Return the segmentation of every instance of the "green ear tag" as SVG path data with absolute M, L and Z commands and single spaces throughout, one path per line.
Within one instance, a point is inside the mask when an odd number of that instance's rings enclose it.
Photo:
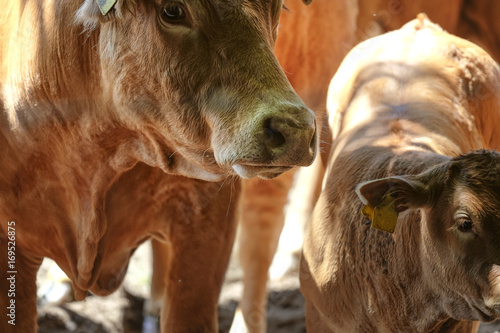
M 113 7 L 117 0 L 96 0 L 102 14 L 102 15 L 106 15 L 112 7 Z
M 391 195 L 389 190 L 384 196 L 382 202 L 374 208 L 370 207 L 372 206 L 365 205 L 362 211 L 362 214 L 372 220 L 372 228 L 378 229 L 386 232 L 393 233 L 397 222 L 398 217 L 398 213 L 396 209 L 395 200 Z

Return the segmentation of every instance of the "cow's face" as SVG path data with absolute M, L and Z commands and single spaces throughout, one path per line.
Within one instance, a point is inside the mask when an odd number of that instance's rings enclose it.
M 500 317 L 500 156 L 499 152 L 477 151 L 456 158 L 416 176 L 391 177 L 362 184 L 358 187 L 358 192 L 365 202 L 376 206 L 383 195 L 388 191 L 394 192 L 398 212 L 408 209 L 421 209 L 422 215 L 421 225 L 423 245 L 419 250 L 422 256 L 423 272 L 430 284 L 442 298 L 444 307 L 450 316 L 459 319 L 489 321 Z
M 110 96 L 118 117 L 150 140 L 161 160 L 158 164 L 169 172 L 215 181 L 235 173 L 247 179 L 256 176 L 272 178 L 293 167 L 309 165 L 315 157 L 317 141 L 314 114 L 305 106 L 292 89 L 273 54 L 282 0 L 170 0 L 140 1 L 118 0 L 112 10 L 103 17 L 94 0 L 87 0 L 77 14 L 78 19 L 89 24 L 95 24 L 100 35 L 99 40 L 100 59 L 104 92 Z

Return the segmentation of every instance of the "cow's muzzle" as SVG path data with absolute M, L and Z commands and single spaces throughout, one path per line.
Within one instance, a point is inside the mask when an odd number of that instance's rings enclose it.
M 288 109 L 286 113 L 277 116 L 275 115 L 263 118 L 259 124 L 258 129 L 253 131 L 257 139 L 256 146 L 251 154 L 234 162 L 232 166 L 233 170 L 239 175 L 244 178 L 251 178 L 257 176 L 266 179 L 273 178 L 290 169 L 295 166 L 307 166 L 311 164 L 316 156 L 318 144 L 318 138 L 314 113 L 310 110 L 304 107 Z

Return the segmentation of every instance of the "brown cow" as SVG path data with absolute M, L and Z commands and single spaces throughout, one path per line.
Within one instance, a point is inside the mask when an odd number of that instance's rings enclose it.
M 308 332 L 475 332 L 479 321 L 489 321 L 500 317 L 500 222 L 498 215 L 500 186 L 500 153 L 492 151 L 476 151 L 463 155 L 473 149 L 497 147 L 500 142 L 500 133 L 494 130 L 500 123 L 500 69 L 490 56 L 474 44 L 446 33 L 422 15 L 399 30 L 369 40 L 356 47 L 346 58 L 331 83 L 328 104 L 331 119 L 329 123 L 334 137 L 325 184 L 307 231 L 301 263 L 301 289 L 306 298 L 306 318 Z M 374 221 L 360 214 L 365 203 L 364 213 Z M 377 226 L 384 231 L 369 227 L 372 223 Z
M 282 4 L 279 0 L 257 2 L 239 1 L 81 1 L 19 1 L 3 2 L 0 18 L 0 161 L 0 247 L 1 290 L 0 307 L 9 314 L 0 323 L 0 331 L 34 332 L 36 328 L 36 297 L 35 274 L 43 257 L 52 257 L 72 280 L 78 300 L 84 298 L 89 291 L 99 295 L 111 293 L 120 284 L 130 256 L 140 243 L 153 235 L 169 245 L 168 293 L 162 319 L 163 330 L 180 332 L 217 331 L 216 305 L 234 234 L 234 204 L 237 200 L 238 181 L 225 180 L 231 176 L 272 178 L 297 165 L 310 165 L 316 152 L 315 117 L 293 91 L 272 52 Z M 97 3 L 112 6 L 101 11 Z

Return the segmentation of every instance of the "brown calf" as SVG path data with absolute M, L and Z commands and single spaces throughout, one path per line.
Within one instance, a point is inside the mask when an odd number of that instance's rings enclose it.
M 328 164 L 326 182 L 307 231 L 301 263 L 301 288 L 306 298 L 306 317 L 308 332 L 475 332 L 478 322 L 500 318 L 500 221 L 498 217 L 500 182 L 500 156 L 498 152 L 478 151 L 463 155 L 472 149 L 493 148 L 500 143 L 500 137 L 494 129 L 500 122 L 500 69 L 490 56 L 476 45 L 446 33 L 421 16 L 397 31 L 368 40 L 357 47 L 347 56 L 333 80 L 329 94 L 330 127 L 335 139 Z M 382 229 L 395 232 L 380 231 L 371 227 L 372 223 L 382 225 Z M 361 215 L 362 209 L 373 221 Z

